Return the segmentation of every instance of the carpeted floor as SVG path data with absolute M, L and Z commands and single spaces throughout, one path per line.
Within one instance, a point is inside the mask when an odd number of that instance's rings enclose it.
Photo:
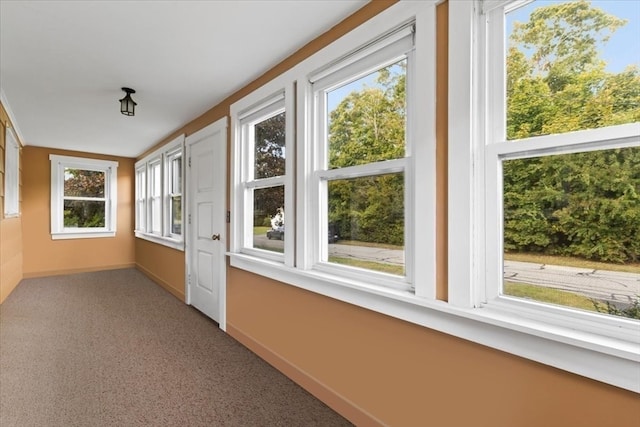
M 0 426 L 300 426 L 344 426 L 350 423 L 221 331 L 214 322 L 179 301 L 134 269 L 119 270 L 24 280 L 0 307 Z

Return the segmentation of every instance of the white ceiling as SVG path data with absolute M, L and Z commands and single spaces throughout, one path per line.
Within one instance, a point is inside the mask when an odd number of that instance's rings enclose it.
M 205 112 L 364 5 L 367 0 L 150 1 L 32 1 L 0 0 L 0 93 L 24 144 L 130 157 L 136 157 L 174 131 Z M 132 96 L 138 104 L 134 118 L 120 114 L 118 100 L 124 96 L 121 87 L 131 87 L 138 92 Z

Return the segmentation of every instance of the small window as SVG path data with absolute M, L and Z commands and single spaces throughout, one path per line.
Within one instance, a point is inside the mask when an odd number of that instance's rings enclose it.
M 5 188 L 4 195 L 4 211 L 5 217 L 10 217 L 19 215 L 19 162 L 20 146 L 11 128 L 7 128 L 5 135 L 5 160 L 4 183 Z
M 51 219 L 52 239 L 59 239 L 103 237 L 115 237 L 117 204 L 116 200 L 117 184 L 117 162 L 64 156 L 50 155 L 51 165 Z

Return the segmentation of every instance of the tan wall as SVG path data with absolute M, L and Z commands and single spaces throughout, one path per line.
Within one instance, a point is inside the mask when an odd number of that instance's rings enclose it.
M 157 244 L 141 239 L 136 239 L 135 245 L 136 249 L 136 267 L 168 291 L 181 300 L 185 302 L 185 253 L 181 251 Z
M 130 267 L 135 266 L 135 245 L 133 232 L 134 210 L 134 159 L 119 157 L 98 155 L 30 146 L 26 146 L 23 150 L 24 167 L 23 188 L 23 236 L 24 258 L 24 277 L 32 277 Z M 117 224 L 116 236 L 112 238 L 52 240 L 50 232 L 50 199 L 51 177 L 50 154 L 74 156 L 118 161 L 117 191 L 118 195 Z
M 234 268 L 229 267 L 227 273 L 227 332 L 358 425 L 433 426 L 573 426 L 637 425 L 640 402 L 639 395 L 562 371 L 312 293 Z M 394 2 L 375 1 L 308 45 L 257 80 L 159 143 L 156 148 L 181 133 L 190 134 L 228 114 L 231 104 L 387 7 Z M 171 249 L 139 240 L 136 246 L 138 264 L 175 294 L 184 287 L 184 255 Z M 446 182 L 442 178 L 446 173 L 446 92 L 441 85 L 438 91 L 438 202 L 446 202 Z M 438 206 L 438 297 L 446 300 L 446 206 Z M 446 42 L 439 38 L 439 84 L 444 85 Z M 439 22 L 437 34 L 446 35 L 446 23 Z M 439 9 L 438 15 L 441 19 L 447 16 L 446 6 Z
M 240 270 L 231 268 L 228 277 L 227 329 L 230 334 L 359 425 L 384 424 L 398 426 L 488 426 L 497 427 L 610 426 L 637 425 L 640 403 L 638 395 L 495 350 L 318 295 Z
M 5 109 L 0 103 L 0 303 L 2 303 L 23 278 L 23 258 L 22 235 L 22 217 L 4 218 L 4 180 L 5 158 L 6 135 L 7 129 L 12 126 Z M 19 155 L 20 175 L 20 202 L 22 199 L 22 151 Z

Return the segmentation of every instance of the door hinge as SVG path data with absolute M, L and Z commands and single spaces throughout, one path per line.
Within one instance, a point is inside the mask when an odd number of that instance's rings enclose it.
M 191 157 L 189 157 L 188 160 L 188 166 L 191 167 Z
M 189 214 L 188 217 L 188 224 L 191 224 L 191 214 Z
M 230 223 L 230 211 L 227 211 L 226 216 L 226 222 L 229 223 Z
M 192 284 L 191 283 L 191 276 L 192 275 L 188 274 L 188 285 Z

